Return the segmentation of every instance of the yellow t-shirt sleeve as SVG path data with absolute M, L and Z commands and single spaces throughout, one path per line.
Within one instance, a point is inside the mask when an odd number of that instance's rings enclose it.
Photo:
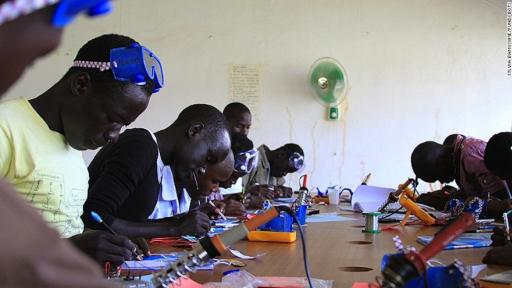
M 10 168 L 12 160 L 13 151 L 11 138 L 7 128 L 4 123 L 0 121 L 0 177 L 4 178 L 8 176 L 8 172 Z

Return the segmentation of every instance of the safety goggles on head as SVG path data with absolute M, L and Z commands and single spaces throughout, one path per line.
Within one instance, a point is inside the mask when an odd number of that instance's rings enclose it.
M 0 5 L 0 25 L 13 20 L 22 16 L 27 15 L 37 10 L 59 3 L 56 8 L 52 22 L 53 26 L 61 28 L 71 23 L 78 14 L 85 12 L 91 17 L 101 15 L 108 14 L 112 9 L 110 0 L 11 0 Z
M 289 168 L 290 168 L 294 171 L 292 172 L 298 171 L 304 167 L 304 157 L 298 153 L 296 152 L 294 152 L 289 158 Z
M 235 156 L 235 162 L 234 169 L 236 172 L 248 174 L 257 166 L 258 153 L 256 149 L 252 149 L 247 151 L 239 153 L 239 154 Z
M 115 79 L 119 81 L 128 82 L 141 86 L 146 84 L 148 80 L 153 80 L 155 84 L 153 91 L 154 94 L 163 87 L 164 81 L 163 69 L 160 61 L 157 56 L 153 54 L 150 50 L 145 47 L 135 43 L 129 47 L 115 48 L 110 51 L 110 62 L 85 61 L 77 60 L 73 61 L 73 67 L 91 68 L 95 68 L 101 71 L 112 70 Z

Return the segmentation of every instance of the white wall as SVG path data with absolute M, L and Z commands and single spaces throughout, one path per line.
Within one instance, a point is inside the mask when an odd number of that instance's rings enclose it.
M 90 38 L 108 32 L 122 33 L 132 37 L 154 50 L 164 62 L 167 80 L 165 89 L 154 96 L 148 109 L 133 125 L 155 129 L 163 128 L 173 121 L 181 109 L 192 103 L 210 103 L 222 110 L 229 98 L 229 64 L 259 64 L 262 68 L 259 119 L 250 135 L 257 144 L 265 143 L 274 148 L 287 142 L 295 142 L 304 146 L 308 170 L 311 175 L 311 185 L 323 187 L 333 184 L 355 187 L 366 173 L 373 172 L 370 184 L 394 186 L 413 174 L 409 163 L 410 152 L 418 142 L 433 139 L 441 142 L 447 134 L 457 132 L 487 139 L 494 133 L 511 128 L 512 78 L 506 75 L 506 44 L 505 1 L 460 0 L 456 1 L 410 1 L 258 0 L 175 1 L 163 0 L 144 1 L 124 0 L 115 2 L 116 11 L 107 18 L 91 21 L 81 19 L 67 30 L 61 48 L 51 56 L 37 63 L 10 93 L 9 97 L 34 97 L 58 80 L 67 69 L 78 48 Z M 350 85 L 346 101 L 342 106 L 342 119 L 338 122 L 326 122 L 324 108 L 314 101 L 306 85 L 306 76 L 311 63 L 323 56 L 335 57 L 347 69 Z M 84 156 L 88 161 L 94 153 L 88 152 Z M 289 179 L 296 183 L 297 176 Z

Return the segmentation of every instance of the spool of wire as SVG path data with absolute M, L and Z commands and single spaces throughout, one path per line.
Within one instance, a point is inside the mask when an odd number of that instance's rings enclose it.
M 374 234 L 382 232 L 379 229 L 378 216 L 382 215 L 381 214 L 380 212 L 371 212 L 369 213 L 362 213 L 365 217 L 365 229 L 361 231 L 365 233 L 370 233 Z

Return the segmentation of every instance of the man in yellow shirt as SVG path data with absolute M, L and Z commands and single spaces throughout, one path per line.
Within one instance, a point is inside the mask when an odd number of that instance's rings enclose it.
M 80 219 L 88 188 L 88 172 L 79 150 L 95 149 L 107 143 L 116 141 L 122 127 L 131 123 L 146 109 L 151 94 L 159 89 L 163 83 L 162 67 L 153 68 L 161 63 L 150 51 L 146 58 L 139 60 L 145 65 L 153 65 L 152 69 L 145 69 L 156 73 L 131 75 L 132 70 L 123 70 L 123 63 L 138 59 L 121 59 L 109 66 L 119 51 L 127 57 L 131 55 L 142 55 L 147 49 L 128 37 L 110 34 L 98 37 L 85 44 L 78 53 L 72 67 L 55 85 L 38 97 L 28 101 L 23 99 L 13 100 L 0 104 L 0 176 L 5 177 L 24 197 L 38 209 L 51 226 L 56 227 L 63 237 L 68 237 L 80 249 L 101 263 L 108 261 L 118 264 L 131 257 L 133 244 L 125 238 L 112 237 L 108 234 L 83 233 L 83 224 Z M 134 48 L 136 53 L 130 53 Z
M 59 288 L 112 287 L 112 283 L 102 279 L 100 271 L 88 258 L 77 251 L 68 241 L 60 239 L 56 231 L 48 227 L 39 214 L 25 203 L 13 189 L 0 179 L 0 227 L 3 231 L 0 235 L 0 276 L 2 287 L 45 287 Z M 69 4 L 57 1 L 45 3 L 33 1 L 25 1 L 22 7 L 19 2 L 0 0 L 0 11 L 6 11 L 10 12 L 8 19 L 0 12 L 0 62 L 10 69 L 0 70 L 0 97 L 22 74 L 26 66 L 41 56 L 56 48 L 60 41 L 60 37 L 63 30 L 61 26 L 52 25 L 52 17 L 56 17 L 56 8 L 63 4 Z M 82 10 L 75 10 L 73 14 L 68 14 L 68 20 L 72 20 L 73 16 L 90 8 L 93 3 L 97 6 L 97 2 L 82 5 Z M 29 277 L 20 277 L 19 271 L 31 271 Z M 11 9 L 4 9 L 8 4 Z M 21 15 L 15 13 L 23 11 Z M 13 9 L 14 5 L 19 10 Z
M 61 236 L 67 238 L 82 233 L 84 227 L 80 217 L 83 204 L 87 196 L 88 174 L 80 151 L 74 149 L 68 144 L 64 135 L 50 129 L 44 120 L 26 99 L 18 99 L 0 104 L 0 150 L 2 154 L 0 158 L 0 175 L 8 180 L 24 198 L 38 208 L 46 221 L 60 232 Z

